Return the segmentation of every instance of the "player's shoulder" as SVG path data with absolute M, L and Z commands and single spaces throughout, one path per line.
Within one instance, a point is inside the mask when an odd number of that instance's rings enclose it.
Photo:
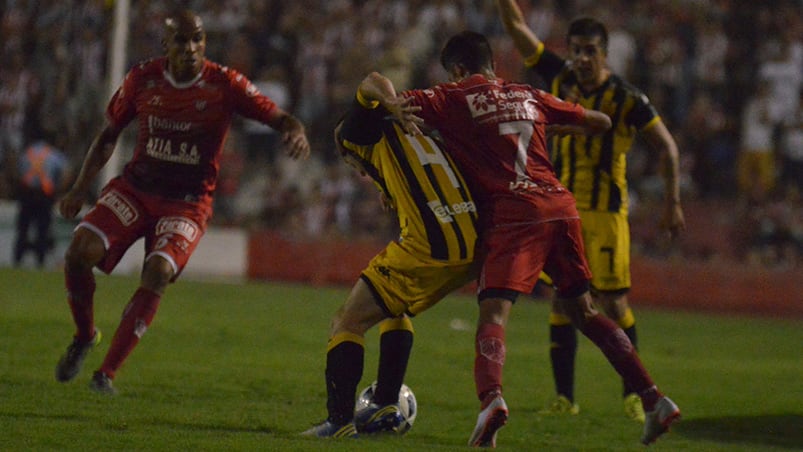
M 142 77 L 156 76 L 157 75 L 161 76 L 166 68 L 166 57 L 157 57 L 144 60 L 137 63 L 130 69 L 129 74 L 133 76 Z
M 234 88 L 246 90 L 249 95 L 259 94 L 257 88 L 246 75 L 235 69 L 210 60 L 206 60 L 203 75 L 205 82 L 210 83 L 224 85 Z
M 650 102 L 647 96 L 642 90 L 618 75 L 612 73 L 609 83 L 617 89 L 622 91 L 626 97 L 630 97 L 641 101 L 642 103 L 649 104 Z

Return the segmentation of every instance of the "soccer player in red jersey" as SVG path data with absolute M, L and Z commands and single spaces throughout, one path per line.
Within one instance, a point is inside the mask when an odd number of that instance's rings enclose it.
M 550 132 L 598 134 L 612 127 L 608 115 L 560 99 L 528 85 L 509 83 L 494 76 L 491 47 L 483 35 L 468 31 L 451 37 L 441 52 L 441 61 L 452 81 L 428 89 L 403 92 L 422 110 L 416 114 L 443 136 L 447 150 L 463 172 L 475 197 L 480 203 L 481 238 L 483 263 L 478 286 L 479 318 L 475 341 L 475 382 L 482 410 L 468 444 L 474 446 L 494 446 L 497 431 L 507 422 L 508 410 L 502 396 L 502 369 L 505 359 L 505 327 L 512 306 L 520 293 L 530 294 L 542 269 L 552 276 L 557 294 L 556 304 L 578 329 L 597 345 L 626 382 L 641 396 L 646 412 L 659 414 L 645 424 L 642 442 L 651 443 L 680 415 L 677 406 L 660 392 L 643 366 L 632 344 L 621 328 L 594 308 L 589 291 L 590 271 L 585 257 L 579 216 L 573 196 L 557 179 L 546 149 L 547 127 L 553 128 Z
M 260 121 L 280 131 L 288 154 L 294 158 L 307 158 L 311 150 L 302 123 L 259 92 L 244 75 L 205 59 L 206 36 L 201 18 L 191 11 L 182 11 L 166 18 L 163 44 L 166 56 L 145 61 L 132 68 L 108 105 L 106 124 L 90 146 L 79 174 L 72 188 L 60 201 L 59 211 L 67 219 L 77 215 L 97 174 L 110 158 L 119 136 L 128 124 L 137 119 L 137 140 L 133 157 L 125 166 L 122 173 L 104 187 L 97 202 L 77 226 L 65 256 L 65 276 L 69 303 L 77 330 L 72 343 L 56 366 L 56 378 L 63 383 L 77 376 L 87 352 L 100 341 L 100 333 L 94 326 L 93 309 L 95 287 L 94 266 L 107 273 L 113 270 L 126 251 L 138 239 L 144 236 L 146 252 L 139 286 L 126 307 L 105 359 L 92 378 L 89 388 L 102 393 L 113 394 L 112 378 L 150 325 L 166 287 L 178 277 L 203 235 L 212 212 L 212 197 L 216 187 L 221 149 L 235 113 Z

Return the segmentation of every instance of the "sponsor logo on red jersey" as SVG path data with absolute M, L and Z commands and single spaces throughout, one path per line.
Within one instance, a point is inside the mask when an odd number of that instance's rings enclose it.
M 493 99 L 489 97 L 489 93 L 481 92 L 482 93 L 468 94 L 466 98 L 472 117 L 476 117 L 497 111 L 497 107 Z

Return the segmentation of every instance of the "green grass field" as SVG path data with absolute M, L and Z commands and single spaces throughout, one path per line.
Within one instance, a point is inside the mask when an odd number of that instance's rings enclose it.
M 96 322 L 106 335 L 100 347 L 89 355 L 83 371 L 74 382 L 59 384 L 53 377 L 55 364 L 74 332 L 60 274 L 0 269 L 0 451 L 61 450 L 289 450 L 463 450 L 479 410 L 473 389 L 473 328 L 477 309 L 471 296 L 452 296 L 416 319 L 415 346 L 406 382 L 415 391 L 420 409 L 415 425 L 407 436 L 330 441 L 302 438 L 297 434 L 325 416 L 324 357 L 329 317 L 346 297 L 346 289 L 259 283 L 238 285 L 181 280 L 168 290 L 154 323 L 115 380 L 120 395 L 108 398 L 89 392 L 87 385 L 91 372 L 100 364 L 122 311 L 137 283 L 136 278 L 99 276 L 96 298 Z M 803 450 L 803 322 L 799 319 L 785 320 L 719 316 L 637 309 L 642 358 L 660 387 L 680 405 L 684 419 L 650 449 L 662 451 L 722 451 Z M 511 411 L 510 423 L 498 433 L 499 450 L 610 451 L 644 450 L 639 441 L 641 426 L 623 418 L 619 379 L 591 342 L 581 338 L 576 396 L 582 410 L 578 416 L 557 418 L 537 414 L 553 391 L 548 360 L 547 305 L 523 298 L 515 307 L 507 335 L 508 354 L 505 369 L 505 397 Z M 378 335 L 374 330 L 367 338 L 365 386 L 375 378 Z

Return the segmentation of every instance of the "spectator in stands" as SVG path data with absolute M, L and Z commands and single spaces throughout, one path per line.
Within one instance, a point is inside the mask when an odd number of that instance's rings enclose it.
M 776 181 L 774 126 L 772 112 L 773 104 L 767 82 L 759 82 L 754 92 L 749 96 L 741 117 L 741 126 L 740 149 L 738 164 L 738 187 L 743 199 L 750 199 L 757 202 L 763 202 L 775 187 Z

